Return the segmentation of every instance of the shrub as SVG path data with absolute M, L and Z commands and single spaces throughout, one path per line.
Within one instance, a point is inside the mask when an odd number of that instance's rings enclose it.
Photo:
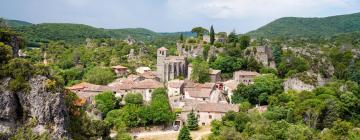
M 107 84 L 113 81 L 116 77 L 114 73 L 110 68 L 99 67 L 95 67 L 86 72 L 84 76 L 84 80 L 90 83 L 96 84 L 103 85 Z

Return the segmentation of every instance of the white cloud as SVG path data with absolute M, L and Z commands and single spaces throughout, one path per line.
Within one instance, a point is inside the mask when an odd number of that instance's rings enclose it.
M 246 18 L 250 17 L 255 18 L 257 17 L 262 18 L 270 18 L 288 16 L 303 16 L 316 15 L 320 14 L 325 13 L 330 9 L 335 9 L 351 10 L 358 9 L 359 3 L 357 0 L 168 0 L 167 4 L 173 12 L 181 16 L 189 17 L 202 16 L 208 18 L 215 19 L 238 18 Z

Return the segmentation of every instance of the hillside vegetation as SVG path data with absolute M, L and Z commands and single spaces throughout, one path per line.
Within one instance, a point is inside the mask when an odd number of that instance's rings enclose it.
M 307 37 L 311 38 L 318 37 L 330 37 L 336 34 L 343 33 L 347 33 L 356 31 L 360 31 L 360 13 L 356 13 L 354 14 L 334 16 L 322 18 L 307 18 L 287 17 L 278 19 L 254 31 L 247 33 L 249 35 L 253 37 L 263 37 L 267 38 L 286 37 L 292 38 L 299 37 Z
M 181 33 L 157 33 L 153 31 L 143 28 L 135 28 L 113 29 L 109 29 L 97 28 L 90 26 L 82 24 L 60 23 L 43 23 L 41 24 L 37 24 L 25 26 L 9 26 L 13 27 L 15 31 L 19 33 L 24 37 L 30 42 L 59 41 L 63 41 L 75 44 L 79 44 L 84 43 L 86 38 L 108 38 L 121 39 L 125 39 L 129 36 L 137 40 L 147 42 L 153 42 L 156 44 L 160 38 L 161 40 L 165 39 L 175 41 Z M 187 32 L 185 32 L 185 36 L 189 36 L 194 35 Z

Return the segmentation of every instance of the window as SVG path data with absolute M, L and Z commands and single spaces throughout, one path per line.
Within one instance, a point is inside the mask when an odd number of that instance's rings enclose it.
M 203 101 L 205 101 L 205 98 L 203 98 Z
M 203 127 L 205 124 L 203 121 L 202 123 Z
M 152 91 L 153 90 L 149 90 L 150 94 Z
M 177 91 L 174 92 L 177 93 Z
M 200 118 L 200 115 L 198 113 L 197 118 Z
M 209 115 L 209 119 L 212 119 L 212 115 Z

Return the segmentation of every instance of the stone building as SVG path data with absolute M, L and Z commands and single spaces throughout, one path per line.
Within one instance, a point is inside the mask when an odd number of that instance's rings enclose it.
M 113 66 L 111 67 L 114 71 L 116 73 L 117 77 L 121 77 L 126 75 L 127 73 L 127 67 L 122 66 L 120 65 L 116 65 L 118 66 Z
M 157 75 L 159 78 L 161 82 L 167 82 L 167 81 L 175 79 L 181 76 L 184 77 L 188 76 L 187 75 L 187 62 L 186 57 L 182 56 L 168 56 L 168 49 L 164 48 L 166 47 L 162 47 L 157 50 Z
M 259 73 L 251 71 L 238 71 L 234 72 L 234 79 L 238 84 L 242 83 L 246 85 L 249 85 L 253 83 L 254 82 L 254 78 L 259 75 L 260 75 Z
M 194 104 L 185 105 L 179 117 L 181 121 L 186 122 L 187 120 L 187 116 L 193 109 L 199 121 L 198 124 L 201 125 L 210 125 L 213 120 L 219 120 L 224 116 L 226 112 L 231 111 L 239 112 L 239 106 L 237 105 L 228 104 L 216 103 L 192 103 Z

